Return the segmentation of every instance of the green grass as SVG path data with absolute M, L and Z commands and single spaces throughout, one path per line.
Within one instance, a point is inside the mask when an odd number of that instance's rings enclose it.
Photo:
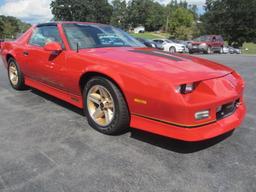
M 242 50 L 242 53 L 245 54 L 256 54 L 256 44 L 254 43 L 244 43 Z M 247 49 L 249 50 L 246 50 Z
M 138 34 L 132 33 L 130 33 L 131 35 L 135 37 L 139 37 L 149 39 L 154 39 L 163 38 L 167 38 L 168 36 L 168 34 L 166 33 L 156 33 L 150 32 L 147 32 Z

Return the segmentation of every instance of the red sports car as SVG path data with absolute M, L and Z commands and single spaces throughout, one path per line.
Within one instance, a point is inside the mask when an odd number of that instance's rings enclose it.
M 19 90 L 26 86 L 35 88 L 84 109 L 90 125 L 97 130 L 105 134 L 118 134 L 129 127 L 133 127 L 161 135 L 187 141 L 196 141 L 208 139 L 231 131 L 240 125 L 245 115 L 246 110 L 243 98 L 244 82 L 238 73 L 227 67 L 207 60 L 180 54 L 171 54 L 159 50 L 148 48 L 121 30 L 107 25 L 89 23 L 69 22 L 54 22 L 34 26 L 14 42 L 4 42 L 1 51 L 2 58 L 8 71 L 10 83 L 13 88 Z

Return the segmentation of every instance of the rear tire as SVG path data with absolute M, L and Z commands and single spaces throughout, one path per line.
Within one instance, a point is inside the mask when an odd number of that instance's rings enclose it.
M 119 89 L 114 83 L 107 79 L 103 77 L 97 76 L 88 81 L 84 88 L 83 94 L 84 102 L 84 111 L 86 116 L 88 120 L 89 125 L 98 131 L 104 134 L 111 135 L 116 135 L 122 133 L 128 129 L 130 122 L 130 116 L 128 108 L 125 99 L 123 95 Z
M 16 90 L 22 90 L 26 89 L 24 77 L 19 67 L 19 66 L 14 58 L 10 58 L 8 61 L 8 75 L 9 81 L 12 87 Z

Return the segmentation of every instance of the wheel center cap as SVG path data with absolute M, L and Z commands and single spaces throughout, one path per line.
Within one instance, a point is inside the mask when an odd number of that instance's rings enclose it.
M 104 103 L 100 103 L 100 108 L 103 109 L 104 109 L 105 106 Z

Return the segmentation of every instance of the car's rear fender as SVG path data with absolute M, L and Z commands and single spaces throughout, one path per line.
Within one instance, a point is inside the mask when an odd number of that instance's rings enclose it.
M 13 48 L 13 46 L 11 42 L 4 42 L 2 46 L 2 49 L 1 53 L 3 62 L 6 68 L 8 67 L 8 61 L 12 56 L 12 58 L 16 58 L 16 54 Z

